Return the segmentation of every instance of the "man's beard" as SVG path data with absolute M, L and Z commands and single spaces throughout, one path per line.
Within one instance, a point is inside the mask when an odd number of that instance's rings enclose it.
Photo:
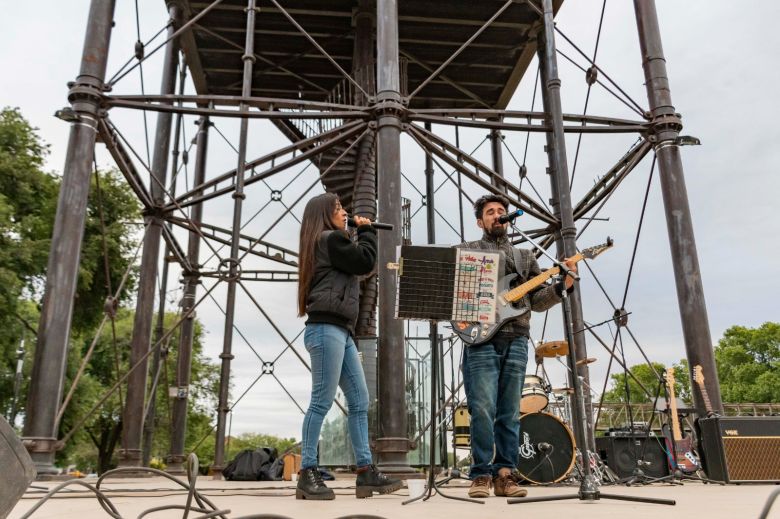
M 502 225 L 493 225 L 493 226 L 485 230 L 486 234 L 494 238 L 500 238 L 506 236 L 508 230 Z

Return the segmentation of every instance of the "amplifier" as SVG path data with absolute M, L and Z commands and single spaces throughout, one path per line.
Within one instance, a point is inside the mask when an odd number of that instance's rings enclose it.
M 668 458 L 662 446 L 663 440 L 655 436 L 647 438 L 643 435 L 624 436 L 619 434 L 610 436 L 595 438 L 596 449 L 603 461 L 621 478 L 632 476 L 634 470 L 637 466 L 637 460 L 644 454 L 644 463 L 642 470 L 648 477 L 659 478 L 668 475 Z
M 710 417 L 698 419 L 697 424 L 700 439 L 699 450 L 705 471 L 710 479 L 731 483 L 750 482 L 771 482 L 780 483 L 780 417 Z

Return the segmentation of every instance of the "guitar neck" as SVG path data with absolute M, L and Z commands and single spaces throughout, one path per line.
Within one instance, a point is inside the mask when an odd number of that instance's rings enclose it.
M 560 272 L 560 268 L 556 266 L 545 271 L 525 282 L 511 290 L 507 291 L 504 295 L 504 299 L 509 302 L 514 302 L 522 298 L 528 293 L 542 284 Z M 573 261 L 578 262 L 583 259 L 583 255 L 579 253 L 571 258 Z
M 698 376 L 694 376 L 694 377 L 701 392 L 705 406 L 705 410 L 706 410 L 708 414 L 713 412 L 713 410 L 704 381 L 703 375 L 701 373 L 701 367 L 697 365 Z
M 670 401 L 670 410 L 671 414 L 672 430 L 673 438 L 676 442 L 681 440 L 682 436 L 679 424 L 675 393 L 674 392 L 674 384 L 668 384 L 669 389 Z

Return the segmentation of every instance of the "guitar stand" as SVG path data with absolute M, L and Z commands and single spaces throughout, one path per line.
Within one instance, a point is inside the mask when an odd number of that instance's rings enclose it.
M 590 465 L 583 419 L 585 415 L 584 401 L 582 397 L 582 387 L 577 373 L 576 360 L 576 348 L 573 335 L 573 327 L 570 302 L 567 296 L 567 290 L 563 289 L 562 294 L 562 300 L 564 321 L 569 347 L 568 361 L 574 390 L 574 403 L 572 424 L 576 435 L 577 444 L 585 447 L 582 451 L 583 462 L 582 467 L 583 477 L 577 494 L 572 494 L 531 498 L 510 498 L 506 500 L 508 504 L 554 501 L 574 499 L 587 502 L 593 502 L 603 499 L 671 505 L 675 505 L 677 501 L 664 499 L 601 493 L 597 482 Z M 575 277 L 561 262 L 554 260 L 561 269 L 563 276 L 568 275 Z M 545 251 L 541 248 L 524 233 L 515 227 L 520 234 L 540 251 Z
M 724 482 L 683 473 L 678 467 L 672 473 L 662 477 L 654 478 L 649 477 L 642 473 L 641 476 L 642 480 L 632 481 L 638 477 L 632 476 L 623 483 L 630 487 L 633 483 L 644 484 L 660 483 L 665 482 L 676 485 L 683 485 L 683 481 L 687 480 L 718 484 L 724 486 Z M 635 469 L 635 473 L 637 470 L 641 473 L 641 469 Z
M 403 501 L 402 506 L 420 500 L 427 501 L 435 492 L 444 498 L 475 503 L 484 505 L 484 501 L 447 495 L 437 487 L 445 483 L 456 477 L 452 475 L 441 482 L 437 483 L 435 480 L 435 466 L 436 424 L 437 410 L 433 404 L 437 390 L 437 383 L 439 375 L 438 346 L 438 336 L 435 321 L 431 321 L 430 326 L 431 362 L 431 409 L 430 432 L 429 455 L 429 464 L 426 485 L 426 490 L 421 494 L 410 499 Z M 452 471 L 457 471 L 459 477 L 459 472 L 456 468 Z

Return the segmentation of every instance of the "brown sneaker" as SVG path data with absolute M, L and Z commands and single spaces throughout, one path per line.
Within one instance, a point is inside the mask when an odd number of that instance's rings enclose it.
M 491 478 L 488 474 L 476 477 L 472 482 L 468 492 L 469 497 L 474 498 L 486 498 L 490 496 Z
M 525 497 L 527 494 L 527 490 L 519 485 L 515 477 L 511 474 L 506 476 L 496 476 L 493 480 L 494 495 L 500 497 Z

